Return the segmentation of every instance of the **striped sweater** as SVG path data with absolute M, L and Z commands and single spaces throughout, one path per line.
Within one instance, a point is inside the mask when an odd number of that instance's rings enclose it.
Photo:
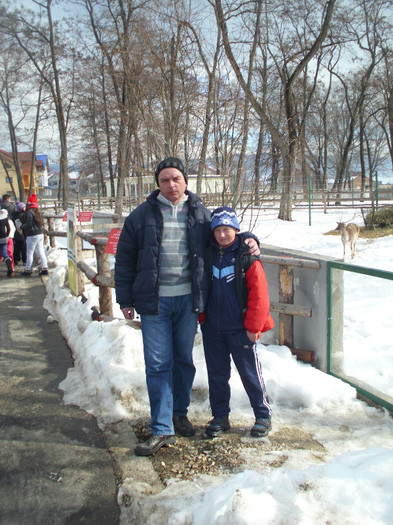
M 175 206 L 160 193 L 157 198 L 163 218 L 163 229 L 162 240 L 160 249 L 159 288 L 159 295 L 165 297 L 171 297 L 185 295 L 191 293 L 191 269 L 189 245 L 187 235 L 188 201 L 187 195 L 178 203 Z

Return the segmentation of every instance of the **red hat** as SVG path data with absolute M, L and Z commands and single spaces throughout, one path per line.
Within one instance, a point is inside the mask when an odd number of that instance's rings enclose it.
M 37 196 L 34 194 L 32 194 L 28 199 L 27 203 L 27 207 L 30 208 L 38 208 L 38 203 Z

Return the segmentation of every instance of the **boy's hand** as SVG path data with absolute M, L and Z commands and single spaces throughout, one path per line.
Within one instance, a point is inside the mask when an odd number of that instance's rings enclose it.
M 244 241 L 248 246 L 250 255 L 257 256 L 259 256 L 261 252 L 260 251 L 258 244 L 253 238 L 248 238 Z
M 247 337 L 254 343 L 256 343 L 260 337 L 260 332 L 256 333 L 252 333 L 247 330 L 246 333 L 247 333 Z

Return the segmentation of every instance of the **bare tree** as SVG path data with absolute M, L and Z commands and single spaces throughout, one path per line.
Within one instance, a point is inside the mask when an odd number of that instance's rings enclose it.
M 18 185 L 19 195 L 19 199 L 23 201 L 25 197 L 24 184 L 19 161 L 17 131 L 18 122 L 14 122 L 14 118 L 12 106 L 12 98 L 11 94 L 13 86 L 11 79 L 12 74 L 9 69 L 9 64 L 11 63 L 9 54 L 7 54 L 7 58 L 3 65 L 1 77 L 0 98 L 0 104 L 6 115 L 11 147 L 12 154 Z M 23 113 L 21 120 L 26 116 Z M 15 194 L 15 198 L 17 198 L 17 194 Z
M 286 121 L 286 128 L 287 136 L 285 142 L 277 127 L 263 109 L 257 95 L 247 83 L 233 51 L 228 29 L 227 20 L 229 13 L 224 14 L 221 0 L 215 0 L 217 22 L 221 29 L 226 53 L 241 86 L 257 114 L 264 120 L 274 139 L 283 153 L 284 168 L 283 179 L 283 188 L 279 214 L 279 218 L 285 220 L 291 220 L 293 184 L 295 174 L 297 157 L 299 145 L 299 128 L 297 124 L 297 110 L 295 96 L 295 88 L 299 78 L 308 65 L 318 52 L 327 36 L 336 0 L 329 0 L 324 4 L 323 15 L 319 32 L 312 43 L 308 41 L 305 47 L 289 57 L 285 53 L 282 57 L 283 61 L 281 65 L 276 59 L 277 66 L 283 86 L 284 102 Z M 257 0 L 260 4 L 263 0 Z
M 60 148 L 60 171 L 63 209 L 65 209 L 68 201 L 68 165 L 67 130 L 70 113 L 72 106 L 72 92 L 69 95 L 66 109 L 61 85 L 59 62 L 62 50 L 57 29 L 57 25 L 52 19 L 52 0 L 41 1 L 32 0 L 41 9 L 38 17 L 31 11 L 22 9 L 9 12 L 4 15 L 7 21 L 9 33 L 24 52 L 37 71 L 51 93 L 56 115 L 59 134 Z
M 35 163 L 39 126 L 46 114 L 42 115 L 42 104 L 49 101 L 43 99 L 43 79 L 30 69 L 30 63 L 20 48 L 14 45 L 13 40 L 3 35 L 3 44 L 0 55 L 1 60 L 0 73 L 0 104 L 6 113 L 12 154 L 18 185 L 18 193 L 15 197 L 24 200 L 26 196 L 19 160 L 19 145 L 28 145 L 32 155 L 28 193 L 31 194 L 35 189 L 34 182 Z M 37 92 L 37 100 L 36 95 L 35 88 Z
M 369 87 L 370 79 L 375 67 L 382 58 L 380 43 L 379 26 L 381 14 L 382 2 L 381 0 L 370 1 L 360 0 L 359 5 L 363 11 L 355 11 L 355 16 L 349 23 L 350 29 L 359 48 L 363 52 L 369 57 L 369 64 L 361 73 L 357 73 L 357 78 L 352 84 L 352 97 L 349 90 L 349 84 L 345 81 L 343 77 L 336 72 L 334 73 L 342 84 L 345 92 L 345 97 L 350 117 L 349 126 L 346 141 L 334 184 L 336 191 L 336 204 L 340 204 L 341 198 L 341 194 L 346 174 L 349 153 L 355 136 L 355 129 L 359 115 L 359 111 L 363 107 L 367 91 Z M 362 18 L 359 22 L 360 15 Z
M 205 110 L 205 116 L 203 128 L 201 151 L 199 157 L 197 179 L 197 192 L 199 195 L 202 191 L 202 179 L 207 156 L 212 116 L 212 105 L 214 94 L 214 87 L 218 62 L 220 54 L 221 36 L 220 30 L 217 34 L 215 50 L 212 65 L 210 66 L 209 62 L 203 50 L 200 38 L 194 26 L 187 21 L 181 22 L 190 30 L 195 40 L 199 53 L 201 59 L 207 75 L 208 81 Z
M 117 186 L 115 212 L 121 215 L 123 204 L 125 178 L 129 176 L 131 164 L 140 181 L 142 176 L 143 154 L 138 135 L 138 95 L 140 76 L 143 69 L 143 47 L 145 43 L 143 39 L 138 43 L 137 38 L 142 35 L 142 31 L 137 30 L 144 19 L 138 17 L 138 13 L 143 7 L 146 2 L 136 2 L 132 0 L 125 0 L 107 1 L 100 3 L 93 0 L 84 0 L 83 4 L 88 12 L 92 31 L 103 57 L 106 70 L 111 79 L 117 105 L 118 131 L 117 129 L 116 162 Z M 108 92 L 103 83 L 105 97 Z M 107 125 L 111 116 L 107 114 Z

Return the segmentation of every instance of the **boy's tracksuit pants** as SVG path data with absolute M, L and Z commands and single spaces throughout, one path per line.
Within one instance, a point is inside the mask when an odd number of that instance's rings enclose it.
M 216 329 L 210 326 L 208 321 L 201 326 L 203 337 L 205 356 L 208 374 L 209 390 L 209 398 L 213 417 L 220 417 L 230 414 L 230 390 L 229 381 L 231 373 L 231 355 L 238 371 L 256 418 L 266 419 L 271 416 L 271 409 L 262 374 L 262 367 L 257 354 L 256 345 L 249 340 L 245 330 L 232 333 L 217 333 Z

